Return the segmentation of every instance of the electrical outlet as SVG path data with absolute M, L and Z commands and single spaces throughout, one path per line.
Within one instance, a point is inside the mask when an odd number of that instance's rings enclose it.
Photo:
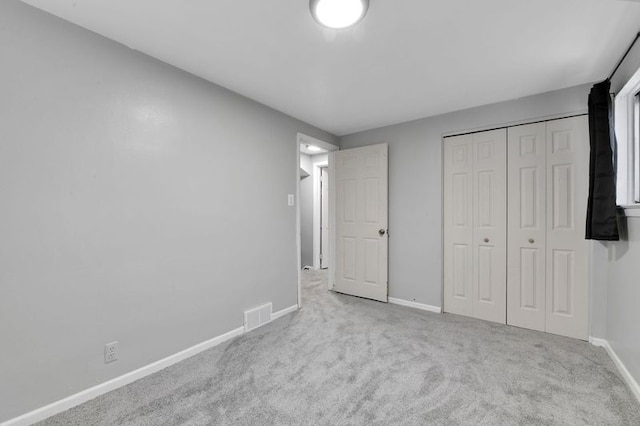
M 105 364 L 113 362 L 118 360 L 118 353 L 119 345 L 118 341 L 116 341 L 109 343 L 105 344 L 104 351 L 104 360 Z

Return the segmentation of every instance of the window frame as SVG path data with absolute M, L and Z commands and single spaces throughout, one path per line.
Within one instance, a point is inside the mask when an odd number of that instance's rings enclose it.
M 615 97 L 614 103 L 615 129 L 617 144 L 616 156 L 617 176 L 617 204 L 624 209 L 627 215 L 640 215 L 640 69 L 638 69 L 631 79 L 624 86 Z

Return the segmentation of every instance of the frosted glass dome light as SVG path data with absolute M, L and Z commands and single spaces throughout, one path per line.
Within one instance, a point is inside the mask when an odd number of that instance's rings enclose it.
M 347 28 L 356 24 L 365 16 L 369 4 L 369 0 L 310 0 L 310 10 L 315 20 L 322 25 L 334 29 L 340 29 Z

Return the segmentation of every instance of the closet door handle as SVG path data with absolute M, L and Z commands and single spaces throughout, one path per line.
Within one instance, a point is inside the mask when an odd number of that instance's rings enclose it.
M 489 243 L 490 239 L 489 241 L 489 238 L 484 238 L 484 242 L 487 243 Z
M 528 242 L 531 244 L 534 244 L 535 242 L 536 241 L 532 238 L 529 238 Z

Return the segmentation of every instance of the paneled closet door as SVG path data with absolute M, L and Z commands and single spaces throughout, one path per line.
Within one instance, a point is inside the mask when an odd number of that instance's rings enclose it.
M 547 266 L 546 291 L 546 332 L 582 339 L 588 339 L 588 316 L 589 266 L 588 262 L 589 244 L 584 238 L 589 174 L 588 168 L 589 154 L 588 121 L 586 116 L 564 119 L 547 122 L 547 245 L 546 262 Z
M 451 313 L 469 316 L 473 314 L 472 294 L 473 242 L 473 151 L 471 135 L 444 138 L 444 189 L 443 211 L 444 239 L 444 311 Z
M 546 225 L 546 123 L 535 124 L 512 127 L 508 129 L 508 230 L 507 281 L 507 324 L 541 331 L 545 331 L 545 289 L 546 273 L 545 269 Z
M 499 130 L 476 133 L 472 135 L 473 139 L 474 172 L 473 179 L 473 205 L 474 221 L 473 244 L 473 317 L 506 324 L 506 167 L 506 129 Z

